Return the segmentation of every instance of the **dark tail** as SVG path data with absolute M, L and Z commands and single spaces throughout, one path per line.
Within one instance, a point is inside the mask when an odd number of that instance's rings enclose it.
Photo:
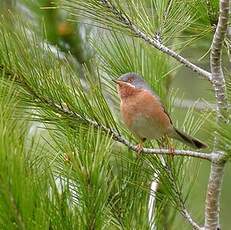
M 174 128 L 175 132 L 172 136 L 174 138 L 186 144 L 191 147 L 199 149 L 203 148 L 207 148 L 208 146 L 206 144 L 195 138 L 190 136 L 187 134 Z

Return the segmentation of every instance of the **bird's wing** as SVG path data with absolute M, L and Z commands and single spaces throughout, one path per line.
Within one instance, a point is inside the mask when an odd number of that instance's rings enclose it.
M 168 117 L 170 121 L 171 124 L 173 124 L 172 120 L 170 116 L 166 110 L 166 109 L 161 102 L 160 102 L 165 113 Z
M 163 109 L 163 110 L 168 117 L 170 121 L 171 124 L 173 124 L 172 120 L 170 116 L 165 107 L 161 101 L 160 97 L 148 86 L 147 86 L 146 90 L 150 92 L 153 96 L 157 98 Z

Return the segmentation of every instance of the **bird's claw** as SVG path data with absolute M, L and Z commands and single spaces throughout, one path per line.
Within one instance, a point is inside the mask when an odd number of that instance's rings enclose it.
M 135 146 L 136 151 L 138 156 L 140 156 L 141 153 L 143 149 L 143 146 L 140 142 L 139 144 Z
M 174 147 L 169 147 L 169 152 L 172 157 L 174 157 L 175 149 Z

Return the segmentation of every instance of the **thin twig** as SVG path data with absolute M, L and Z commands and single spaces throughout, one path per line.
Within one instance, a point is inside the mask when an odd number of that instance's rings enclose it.
M 136 36 L 140 38 L 152 46 L 166 54 L 172 57 L 181 63 L 185 66 L 189 68 L 193 71 L 204 77 L 210 81 L 211 81 L 211 73 L 203 69 L 192 63 L 174 51 L 165 46 L 158 40 L 150 36 L 139 29 L 137 25 L 134 24 L 128 16 L 124 14 L 115 7 L 110 1 L 106 0 L 100 0 L 101 3 L 117 17 L 119 21 L 123 23 L 126 27 L 130 29 L 131 32 Z
M 181 210 L 181 213 L 188 222 L 189 223 L 192 225 L 193 229 L 199 230 L 203 230 L 203 228 L 201 227 L 194 221 L 189 213 L 185 207 Z
M 227 115 L 228 105 L 226 97 L 226 90 L 225 79 L 223 73 L 221 64 L 221 60 L 222 48 L 227 30 L 229 15 L 229 0 L 220 0 L 220 10 L 218 22 L 215 33 L 213 39 L 211 48 L 210 61 L 212 77 L 212 81 L 214 89 L 217 102 L 217 123 L 227 122 Z M 220 194 L 224 172 L 225 160 L 221 158 L 221 160 L 213 159 L 211 166 L 210 175 L 208 185 L 206 198 L 205 215 L 205 224 L 204 226 L 205 230 L 215 230 L 220 229 L 219 217 L 220 203 Z M 214 151 L 218 153 L 217 149 L 219 141 L 215 136 Z
M 175 188 L 177 199 L 179 203 L 178 206 L 179 210 L 181 214 L 190 225 L 191 223 L 192 228 L 196 230 L 202 230 L 202 228 L 195 222 L 187 209 L 185 205 L 185 203 L 182 197 L 182 192 L 180 188 L 179 189 L 177 182 L 176 184 L 176 180 L 173 175 L 171 168 L 168 167 L 169 174 L 171 179 L 173 188 Z M 164 157 L 163 160 L 167 166 L 165 159 L 164 161 Z
M 160 182 L 158 176 L 159 172 L 155 172 L 153 179 L 151 183 L 150 193 L 149 197 L 148 210 L 148 217 L 150 225 L 150 229 L 152 230 L 156 230 L 157 228 L 155 224 L 155 218 L 154 220 L 155 215 L 154 214 L 156 202 L 156 195 L 159 185 Z M 179 191 L 177 194 L 180 203 L 179 204 L 179 210 L 182 215 L 187 221 L 188 223 L 192 225 L 193 229 L 199 230 L 203 230 L 202 229 L 193 219 L 187 210 L 184 203 L 182 197 L 182 195 Z M 159 160 L 160 158 L 161 163 L 163 166 L 168 172 L 169 178 L 171 178 L 172 187 L 177 189 L 177 185 L 175 180 L 173 176 L 172 178 L 172 171 L 163 157 L 164 156 L 160 156 Z

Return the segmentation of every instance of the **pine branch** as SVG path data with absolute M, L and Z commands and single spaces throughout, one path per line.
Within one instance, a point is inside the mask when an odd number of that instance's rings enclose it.
M 130 142 L 116 131 L 109 126 L 111 125 L 104 125 L 97 122 L 91 118 L 84 117 L 72 110 L 70 110 L 68 106 L 63 106 L 54 102 L 53 98 L 48 98 L 41 95 L 31 87 L 23 77 L 24 76 L 18 76 L 17 74 L 8 72 L 7 74 L 11 79 L 9 80 L 15 80 L 30 94 L 37 100 L 36 103 L 44 104 L 45 105 L 55 112 L 61 115 L 61 119 L 66 116 L 72 120 L 81 120 L 88 125 L 94 127 L 99 128 L 108 134 L 112 136 L 113 139 L 123 144 L 128 147 L 133 151 L 137 151 L 136 147 Z M 139 30 L 139 28 L 130 21 L 130 19 L 112 6 L 107 9 L 117 13 L 113 16 L 118 16 L 119 20 L 125 24 L 134 34 L 142 39 L 154 47 L 171 56 L 175 58 L 189 68 L 205 77 L 211 82 L 211 74 L 201 68 L 196 66 L 185 59 L 173 51 L 162 45 L 160 42 Z M 175 156 L 183 156 L 199 158 L 208 160 L 213 162 L 212 165 L 214 174 L 211 174 L 210 181 L 208 191 L 214 191 L 215 197 L 218 193 L 218 199 L 219 197 L 219 190 L 221 182 L 221 179 L 215 176 L 223 173 L 220 167 L 215 167 L 217 163 L 224 155 L 217 152 L 207 153 L 193 151 L 187 150 L 175 150 Z M 201 229 L 192 219 L 189 213 L 185 207 L 183 203 L 179 205 L 181 213 L 190 224 L 196 229 Z M 146 154 L 165 155 L 171 155 L 168 149 L 152 149 L 144 148 L 142 153 Z M 217 190 L 213 188 L 214 182 L 219 185 Z M 109 1 L 102 1 L 103 4 L 108 4 L 110 5 Z M 5 69 L 2 65 L 0 69 Z M 207 207 L 209 206 L 209 203 L 206 203 Z M 218 89 L 220 84 L 217 84 Z M 220 94 L 217 95 L 220 97 Z
M 216 32 L 213 39 L 211 57 L 211 73 L 208 72 L 190 62 L 175 52 L 164 46 L 160 41 L 145 33 L 140 29 L 138 24 L 134 24 L 128 16 L 114 6 L 112 4 L 110 0 L 101 0 L 100 2 L 122 23 L 136 36 L 142 39 L 150 45 L 172 57 L 195 72 L 203 76 L 213 83 L 214 88 L 217 101 L 217 110 L 218 124 L 226 120 L 226 115 L 228 107 L 225 91 L 225 83 L 221 65 L 221 52 L 227 27 L 227 23 L 229 11 L 228 0 L 221 0 L 221 9 Z M 195 229 L 219 229 L 219 200 L 225 163 L 225 154 L 217 151 L 219 140 L 215 142 L 216 145 L 214 151 L 207 153 L 188 150 L 175 150 L 175 156 L 193 157 L 211 161 L 211 171 L 208 186 L 205 215 L 205 227 L 201 228 L 192 218 L 185 206 L 184 201 L 181 197 L 181 188 L 178 189 L 179 193 L 175 199 L 180 203 L 177 206 L 180 212 L 191 226 Z M 60 115 L 60 120 L 67 117 L 71 120 L 76 121 L 80 121 L 88 126 L 92 126 L 101 130 L 112 137 L 116 141 L 121 143 L 136 153 L 137 148 L 129 141 L 108 123 L 104 124 L 90 115 L 84 115 L 75 111 L 75 109 L 70 109 L 69 105 L 64 105 L 42 94 L 41 91 L 37 91 L 29 81 L 18 73 L 12 72 L 10 70 L 6 71 L 6 67 L 0 65 L 0 71 L 4 71 L 10 81 L 17 82 L 26 92 L 32 96 L 28 101 L 31 100 L 31 104 L 42 108 L 43 106 L 51 110 Z M 153 193 L 150 193 L 150 213 L 149 220 L 151 228 L 153 222 L 155 226 L 155 221 L 150 217 L 155 207 L 155 197 L 157 190 L 157 186 L 159 178 L 158 178 L 152 182 L 154 186 Z M 161 149 L 145 148 L 142 151 L 143 154 L 167 155 L 172 155 L 168 149 Z M 174 183 L 174 179 L 173 177 L 169 179 L 173 182 L 171 188 L 175 188 Z
M 224 75 L 222 70 L 221 61 L 222 48 L 227 30 L 229 15 L 229 0 L 220 0 L 220 11 L 219 18 L 215 33 L 213 39 L 211 48 L 210 61 L 212 77 L 212 81 L 214 89 L 217 102 L 217 122 L 220 123 L 227 121 L 227 115 L 228 105 L 226 97 L 226 88 Z M 219 203 L 220 198 L 220 194 L 224 172 L 225 163 L 225 159 L 221 158 L 218 162 L 217 159 L 212 161 L 210 174 L 207 191 L 205 213 L 205 229 L 216 230 L 220 228 L 219 217 L 220 204 Z M 216 152 L 219 140 L 215 139 L 215 143 L 214 148 Z
M 194 64 L 189 61 L 174 51 L 165 46 L 158 40 L 149 36 L 142 31 L 132 22 L 128 16 L 121 13 L 110 1 L 106 0 L 100 0 L 101 3 L 113 14 L 117 17 L 119 21 L 129 28 L 131 32 L 152 46 L 166 54 L 174 58 L 185 66 L 189 68 L 193 71 L 204 77 L 210 81 L 211 81 L 211 73 L 210 73 Z
M 31 88 L 24 79 L 23 76 L 19 76 L 16 74 L 9 72 L 11 71 L 6 71 L 6 75 L 10 78 L 7 80 L 15 81 L 17 82 L 29 93 L 39 102 L 45 104 L 45 105 L 50 107 L 54 112 L 58 113 L 62 116 L 63 116 L 78 120 L 81 120 L 89 125 L 93 126 L 97 128 L 101 128 L 104 132 L 110 134 L 114 140 L 115 140 L 123 144 L 135 152 L 137 152 L 137 147 L 130 142 L 129 141 L 114 130 L 89 118 L 83 117 L 77 113 L 68 109 L 68 106 L 64 106 L 57 104 L 52 100 L 48 98 L 45 98 L 41 95 L 40 95 Z M 211 161 L 214 159 L 217 159 L 219 155 L 216 153 L 207 153 L 188 150 L 182 150 L 184 149 L 180 150 L 175 150 L 174 152 L 174 156 L 184 156 L 198 158 L 206 160 Z M 143 148 L 141 152 L 141 153 L 145 154 L 166 155 L 170 155 L 171 157 L 172 153 L 168 150 L 170 149 L 159 149 L 147 148 Z M 0 70 L 5 70 L 4 66 L 0 65 Z
M 198 225 L 192 218 L 190 214 L 184 206 L 183 209 L 182 208 L 181 213 L 188 222 L 193 228 L 194 229 L 199 230 L 203 230 L 203 228 Z

